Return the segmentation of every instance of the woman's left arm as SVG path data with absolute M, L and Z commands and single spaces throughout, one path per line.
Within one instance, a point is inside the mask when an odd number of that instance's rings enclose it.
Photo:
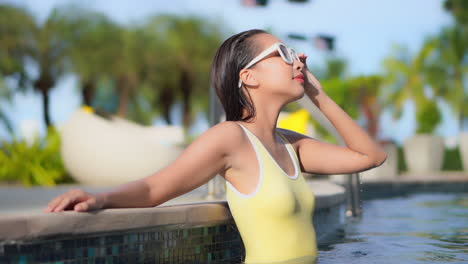
M 310 71 L 305 67 L 303 72 L 305 77 L 304 87 L 306 96 L 310 98 L 314 103 L 335 127 L 346 143 L 346 147 L 336 145 L 318 141 L 319 140 L 304 136 L 293 136 L 297 144 L 299 157 L 303 171 L 312 173 L 329 174 L 335 174 L 359 172 L 380 166 L 386 159 L 387 155 L 381 146 L 362 128 L 338 105 L 324 92 L 320 83 Z M 304 64 L 306 59 L 305 55 L 301 54 Z

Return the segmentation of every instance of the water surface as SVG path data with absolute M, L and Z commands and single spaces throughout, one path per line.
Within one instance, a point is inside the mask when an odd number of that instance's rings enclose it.
M 468 263 L 468 193 L 444 194 L 435 194 L 417 194 L 401 197 L 364 201 L 363 206 L 363 216 L 359 219 L 347 219 L 342 234 L 343 238 L 332 244 L 320 247 L 318 263 L 322 264 L 337 263 L 381 263 Z

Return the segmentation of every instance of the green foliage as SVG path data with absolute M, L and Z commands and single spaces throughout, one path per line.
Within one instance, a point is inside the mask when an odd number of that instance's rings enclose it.
M 381 111 L 380 104 L 380 98 L 382 83 L 382 76 L 377 75 L 350 77 L 346 77 L 347 63 L 345 59 L 335 57 L 327 60 L 326 67 L 311 70 L 319 79 L 327 94 L 353 119 L 359 119 L 362 109 L 366 109 L 365 113 L 369 123 L 375 122 Z M 340 142 L 316 121 L 312 118 L 311 122 L 325 141 L 336 144 Z
M 463 171 L 463 165 L 461 159 L 459 146 L 455 148 L 451 149 L 446 149 L 444 154 L 444 158 L 442 170 L 449 171 Z
M 404 172 L 408 171 L 408 170 L 405 158 L 404 151 L 402 146 L 397 146 L 397 170 L 398 174 L 400 174 Z
M 29 143 L 25 140 L 14 139 L 12 142 L 3 141 L 0 150 L 0 181 L 13 182 L 20 182 L 26 186 L 32 186 L 36 185 L 47 186 L 54 186 L 58 183 L 70 182 L 74 181 L 67 175 L 60 156 L 60 135 L 54 128 L 50 127 L 46 137 L 42 138 L 36 137 L 34 141 Z
M 466 99 L 462 80 L 464 75 L 462 62 L 467 50 L 466 47 L 466 37 L 464 40 L 463 34 L 453 28 L 442 30 L 438 36 L 431 36 L 426 39 L 422 47 L 415 56 L 410 55 L 407 49 L 397 46 L 395 50 L 395 54 L 385 60 L 385 66 L 387 70 L 385 81 L 387 93 L 385 106 L 389 106 L 393 111 L 395 117 L 400 118 L 404 102 L 410 99 L 415 102 L 418 125 L 418 129 L 416 133 L 432 133 L 441 120 L 441 115 L 439 110 L 435 101 L 426 97 L 425 90 L 430 88 L 436 97 L 445 99 L 452 107 L 455 113 L 463 112 L 463 106 Z
M 10 101 L 12 97 L 12 93 L 13 89 L 5 82 L 5 78 L 14 75 L 17 81 L 18 90 L 24 90 L 27 79 L 26 72 L 26 66 L 24 62 L 25 57 L 30 48 L 30 40 L 27 36 L 31 36 L 35 28 L 34 20 L 27 10 L 22 8 L 6 4 L 0 4 L 0 91 L 0 120 L 0 126 L 6 129 L 11 135 L 13 132 L 12 122 L 6 114 L 6 102 Z
M 321 81 L 322 85 L 326 91 L 326 92 L 346 113 L 354 119 L 356 119 L 359 117 L 359 113 L 358 94 L 353 92 L 350 88 L 350 84 L 349 80 L 343 78 L 333 77 L 334 78 L 326 79 Z M 339 144 L 338 138 L 337 140 L 334 135 L 329 132 L 323 127 L 314 119 L 312 119 L 311 122 L 314 126 L 319 134 L 322 136 L 322 140 L 335 144 Z
M 468 1 L 464 0 L 445 0 L 443 5 L 445 10 L 451 13 L 451 14 L 455 19 L 457 22 L 463 25 L 468 25 Z
M 4 83 L 4 81 L 1 74 L 0 75 L 0 100 L 2 103 L 0 106 L 0 126 L 4 127 L 10 134 L 13 134 L 13 126 L 11 121 L 6 114 L 6 108 L 5 106 L 7 102 L 11 102 L 11 100 L 12 94 L 8 88 Z
M 24 62 L 24 58 L 31 49 L 31 39 L 36 28 L 35 22 L 33 17 L 26 9 L 12 5 L 4 4 L 0 4 L 0 33 L 0 43 L 1 47 L 0 52 L 0 75 L 7 76 L 14 74 L 18 74 L 20 83 L 24 84 L 26 77 L 26 66 Z
M 322 81 L 322 85 L 326 91 L 327 94 L 349 115 L 354 119 L 356 119 L 359 117 L 358 94 L 353 92 L 350 88 L 351 88 L 350 83 L 348 80 L 341 78 L 333 78 Z
M 428 101 L 427 103 L 423 105 L 421 109 L 417 112 L 418 128 L 416 132 L 417 133 L 432 133 L 440 122 L 441 120 L 441 115 L 437 105 L 435 101 Z
M 437 48 L 432 60 L 428 67 L 428 74 L 436 96 L 442 98 L 451 106 L 451 110 L 458 115 L 459 125 L 460 130 L 464 129 L 463 121 L 467 117 L 468 107 L 466 103 L 468 99 L 468 94 L 466 91 L 466 76 L 468 73 L 468 62 L 466 59 L 468 52 L 468 30 L 459 24 L 454 24 L 456 25 L 444 27 L 437 36 L 435 43 Z
M 383 77 L 378 75 L 370 75 L 368 76 L 363 75 L 352 78 L 349 81 L 351 87 L 351 91 L 363 97 L 371 97 L 375 98 L 379 96 L 380 94 L 380 89 L 383 79 Z
M 224 33 L 219 21 L 211 22 L 206 18 L 191 16 L 157 15 L 146 18 L 137 24 L 123 25 L 116 23 L 103 14 L 77 4 L 68 4 L 55 8 L 43 23 L 37 23 L 35 17 L 26 10 L 9 4 L 0 4 L 0 32 L 5 33 L 0 35 L 0 78 L 18 76 L 27 84 L 17 88 L 33 88 L 41 93 L 44 102 L 48 102 L 48 93 L 55 85 L 58 78 L 65 73 L 72 72 L 77 75 L 83 104 L 100 109 L 102 102 L 117 99 L 112 113 L 149 125 L 157 115 L 162 115 L 171 124 L 169 113 L 174 104 L 182 103 L 184 126 L 190 125 L 198 112 L 208 113 L 209 76 L 213 56 L 224 38 Z M 33 61 L 37 67 L 38 76 L 29 76 L 24 69 L 28 60 Z M 45 104 L 44 118 L 46 125 L 52 123 L 48 114 L 48 104 Z M 110 93 L 100 91 L 106 81 L 111 84 Z M 0 108 L 0 122 L 7 124 L 5 119 Z

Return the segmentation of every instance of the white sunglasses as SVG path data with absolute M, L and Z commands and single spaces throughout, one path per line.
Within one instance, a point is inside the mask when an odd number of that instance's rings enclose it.
M 288 47 L 284 44 L 280 42 L 276 42 L 271 46 L 267 49 L 263 51 L 250 62 L 242 69 L 246 69 L 252 66 L 259 61 L 273 52 L 278 51 L 278 52 L 283 60 L 288 64 L 293 64 L 294 60 L 295 59 L 299 61 L 301 61 L 300 60 L 297 54 L 294 49 Z M 238 85 L 240 89 L 242 85 L 242 81 L 240 78 L 239 80 L 239 84 Z

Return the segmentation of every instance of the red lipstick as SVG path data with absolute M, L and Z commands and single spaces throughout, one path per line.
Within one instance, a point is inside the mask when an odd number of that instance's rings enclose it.
M 294 79 L 299 81 L 303 83 L 304 82 L 304 78 L 303 74 L 300 74 L 295 77 L 294 78 Z

